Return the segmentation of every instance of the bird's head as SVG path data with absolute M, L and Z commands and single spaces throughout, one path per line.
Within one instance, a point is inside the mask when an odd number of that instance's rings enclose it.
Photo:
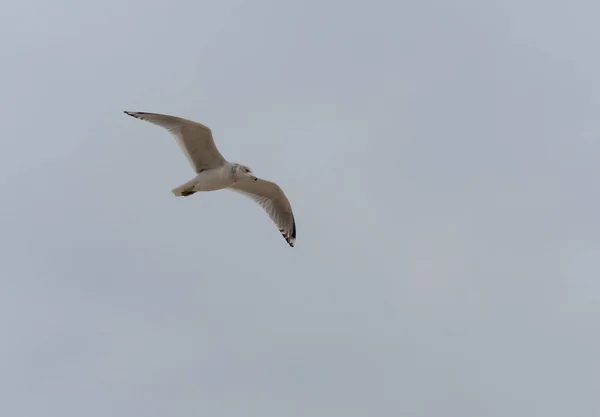
M 235 178 L 238 179 L 249 178 L 257 182 L 258 178 L 253 175 L 251 169 L 247 166 L 236 163 L 234 163 L 233 166 L 233 173 Z

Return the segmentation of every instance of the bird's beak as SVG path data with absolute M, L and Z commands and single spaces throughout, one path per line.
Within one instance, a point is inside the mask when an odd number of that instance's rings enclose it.
M 251 175 L 250 177 L 255 181 L 259 180 L 258 179 L 257 177 Z

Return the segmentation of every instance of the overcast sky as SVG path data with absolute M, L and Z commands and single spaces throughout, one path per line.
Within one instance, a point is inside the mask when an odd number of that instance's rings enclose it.
M 0 17 L 0 111 L 0 182 L 3 196 L 0 211 L 0 414 L 12 417 L 201 416 L 312 417 L 398 416 L 407 417 L 586 417 L 600 415 L 600 73 L 598 2 L 533 0 L 295 1 L 22 0 L 4 3 Z M 194 177 L 191 167 L 167 131 L 124 115 L 123 110 L 168 113 L 209 125 L 225 158 L 251 166 L 257 176 L 279 182 L 293 204 L 298 232 L 296 248 L 290 248 L 259 205 L 229 190 L 175 199 L 170 190 Z

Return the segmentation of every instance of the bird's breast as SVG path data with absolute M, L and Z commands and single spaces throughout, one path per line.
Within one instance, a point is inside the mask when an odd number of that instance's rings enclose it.
M 194 188 L 198 191 L 212 191 L 226 188 L 233 184 L 234 180 L 229 169 L 224 169 L 224 167 L 213 169 L 209 169 L 202 172 L 197 175 L 197 183 Z

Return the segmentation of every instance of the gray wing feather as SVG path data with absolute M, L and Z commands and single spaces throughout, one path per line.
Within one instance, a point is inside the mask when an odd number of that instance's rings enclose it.
M 227 162 L 218 150 L 216 146 L 210 129 L 202 124 L 185 119 L 168 115 L 142 112 L 133 112 L 125 111 L 125 113 L 133 117 L 146 121 L 164 128 L 173 134 L 190 163 L 197 173 L 207 169 L 216 168 Z
M 276 184 L 272 182 L 260 179 L 256 181 L 249 179 L 244 179 L 233 184 L 229 188 L 250 197 L 262 207 L 277 226 L 279 230 L 290 246 L 293 247 L 296 239 L 296 228 L 295 221 L 291 206 L 282 189 Z

